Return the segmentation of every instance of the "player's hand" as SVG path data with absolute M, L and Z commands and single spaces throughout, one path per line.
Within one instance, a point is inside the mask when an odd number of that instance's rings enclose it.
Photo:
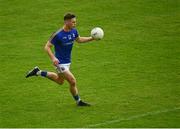
M 55 57 L 52 61 L 54 66 L 56 66 L 60 63 L 58 59 L 56 58 Z
M 95 38 L 91 36 L 92 40 L 98 41 L 99 40 L 101 39 L 95 39 Z
M 95 40 L 95 38 L 94 38 L 91 36 L 90 35 L 91 40 Z

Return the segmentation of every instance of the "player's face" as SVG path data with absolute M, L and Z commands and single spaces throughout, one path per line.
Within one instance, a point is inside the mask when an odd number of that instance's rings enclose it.
M 68 20 L 65 22 L 68 27 L 70 28 L 74 28 L 76 25 L 76 18 L 71 18 L 73 19 Z

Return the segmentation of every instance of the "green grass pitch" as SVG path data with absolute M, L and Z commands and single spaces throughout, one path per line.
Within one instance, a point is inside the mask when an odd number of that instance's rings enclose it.
M 0 0 L 0 127 L 93 127 L 180 127 L 180 52 L 180 0 L 81 0 L 79 1 L 71 0 Z M 51 71 L 55 71 L 49 58 L 43 49 L 44 45 L 51 34 L 63 25 L 62 18 L 65 12 L 74 12 L 77 16 L 78 23 L 77 28 L 81 36 L 88 36 L 92 28 L 98 26 L 104 28 L 105 36 L 103 40 L 86 44 L 75 44 L 72 53 L 72 62 L 71 69 L 77 79 L 80 95 L 82 99 L 94 105 L 87 108 L 79 108 L 75 105 L 74 101 L 69 92 L 69 87 L 67 81 L 62 87 L 42 77 L 34 77 L 29 79 L 25 79 L 25 75 L 27 71 L 37 65 L 42 69 Z

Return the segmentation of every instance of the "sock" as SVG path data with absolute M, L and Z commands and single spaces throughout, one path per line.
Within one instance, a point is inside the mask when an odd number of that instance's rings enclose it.
M 47 75 L 47 71 L 41 71 L 41 70 L 37 72 L 37 75 L 39 75 L 43 77 L 46 77 Z
M 76 95 L 72 97 L 74 98 L 76 102 L 79 102 L 81 100 L 79 96 L 80 95 Z

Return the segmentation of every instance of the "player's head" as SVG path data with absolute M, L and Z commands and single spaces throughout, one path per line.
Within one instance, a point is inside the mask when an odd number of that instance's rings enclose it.
M 76 25 L 76 16 L 75 15 L 71 13 L 68 13 L 64 15 L 64 24 L 71 29 L 72 27 L 73 29 Z

